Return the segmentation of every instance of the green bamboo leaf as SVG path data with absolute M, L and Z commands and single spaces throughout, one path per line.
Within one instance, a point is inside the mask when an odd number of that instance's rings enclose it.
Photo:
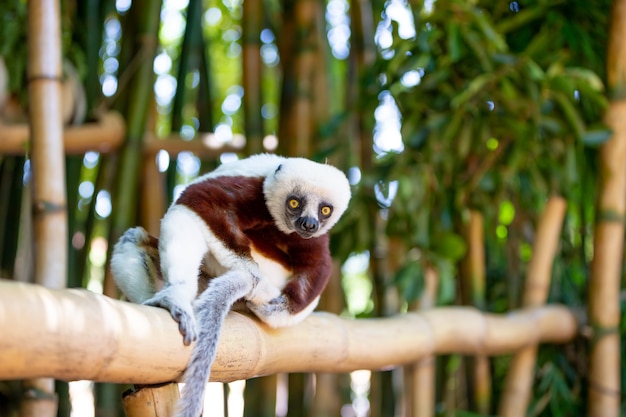
M 456 286 L 455 277 L 455 268 L 452 262 L 440 259 L 436 263 L 439 281 L 438 292 L 438 304 L 447 304 L 453 301 L 455 297 L 455 290 Z
M 454 137 L 457 136 L 466 113 L 464 108 L 460 107 L 454 113 L 451 118 L 446 125 L 442 133 L 441 138 L 442 143 L 449 144 Z
M 609 140 L 613 132 L 607 129 L 603 129 L 601 130 L 595 130 L 587 131 L 582 135 L 581 140 L 585 146 L 594 147 L 598 147 L 604 143 Z
M 505 100 L 515 102 L 519 95 L 517 90 L 511 80 L 507 78 L 502 78 L 501 83 L 501 92 Z
M 467 248 L 465 241 L 461 236 L 452 232 L 444 232 L 434 236 L 431 249 L 440 256 L 454 262 L 458 261 L 465 255 Z
M 533 8 L 525 8 L 514 14 L 509 18 L 504 19 L 498 22 L 495 29 L 500 33 L 504 34 L 524 26 L 537 19 L 544 18 L 545 16 L 545 7 L 535 7 Z
M 398 286 L 400 293 L 404 299 L 409 302 L 416 300 L 420 296 L 423 291 L 425 282 L 424 275 L 424 270 L 421 264 L 416 261 L 409 261 L 398 270 L 394 278 L 394 283 Z
M 584 132 L 584 122 L 580 114 L 573 104 L 571 100 L 562 93 L 555 91 L 552 94 L 552 95 L 556 102 L 562 110 L 565 117 L 574 133 L 578 139 L 582 139 Z
M 492 45 L 496 51 L 501 52 L 507 51 L 508 47 L 505 41 L 500 32 L 497 31 L 492 24 L 488 19 L 486 14 L 484 10 L 472 8 L 472 14 L 478 26 L 483 33 L 485 37 Z
M 531 79 L 537 81 L 541 81 L 545 79 L 545 73 L 541 67 L 536 63 L 532 60 L 528 59 L 530 60 L 527 60 L 524 66 L 526 70 L 527 70 L 529 74 Z
M 460 59 L 461 53 L 461 48 L 462 44 L 458 25 L 450 21 L 447 26 L 447 35 L 448 54 L 452 63 L 456 62 Z
M 454 108 L 458 108 L 466 103 L 472 99 L 476 95 L 481 92 L 487 84 L 493 80 L 494 75 L 490 73 L 486 73 L 478 76 L 471 80 L 465 89 L 451 100 L 451 106 Z
M 480 42 L 479 38 L 476 33 L 472 31 L 465 25 L 460 27 L 462 37 L 467 44 L 475 55 L 483 71 L 488 72 L 493 71 L 493 66 L 484 44 Z
M 567 68 L 564 73 L 573 78 L 581 80 L 594 90 L 598 92 L 604 91 L 604 85 L 601 79 L 595 72 L 585 68 L 577 67 Z

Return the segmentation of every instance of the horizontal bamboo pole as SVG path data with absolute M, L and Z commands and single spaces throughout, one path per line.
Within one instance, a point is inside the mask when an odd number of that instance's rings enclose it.
M 121 115 L 115 112 L 103 113 L 97 122 L 74 126 L 66 126 L 63 133 L 64 151 L 69 154 L 80 154 L 89 151 L 110 152 L 118 148 L 123 141 L 125 132 L 125 123 Z M 5 124 L 0 121 L 0 154 L 23 155 L 28 147 L 30 132 L 29 124 Z
M 144 140 L 144 152 L 149 155 L 154 154 L 161 150 L 165 150 L 171 155 L 176 155 L 181 152 L 185 151 L 192 152 L 200 158 L 218 157 L 225 152 L 243 152 L 246 139 L 241 135 L 236 135 L 233 144 L 223 144 L 215 139 L 214 133 L 198 133 L 198 137 L 192 140 L 183 139 L 179 134 L 171 134 L 165 138 L 157 138 L 153 133 L 146 133 Z
M 109 153 L 118 149 L 123 142 L 126 128 L 125 122 L 122 116 L 116 112 L 110 112 L 102 114 L 98 121 L 77 126 L 66 126 L 63 135 L 64 147 L 66 154 L 80 154 L 90 151 L 96 151 L 102 153 Z M 144 154 L 153 155 L 161 150 L 165 150 L 171 155 L 176 155 L 181 152 L 186 151 L 192 152 L 202 158 L 218 157 L 225 152 L 240 152 L 244 149 L 246 138 L 236 134 L 232 144 L 223 144 L 215 140 L 215 136 L 211 133 L 198 133 L 198 137 L 193 140 L 186 140 L 177 134 L 172 134 L 164 138 L 157 138 L 154 134 L 147 132 L 144 139 Z M 30 128 L 28 124 L 7 124 L 0 122 L 0 154 L 24 155 L 29 146 Z
M 564 343 L 576 336 L 578 326 L 573 314 L 564 306 L 548 306 L 502 315 L 484 314 L 470 307 L 443 308 L 389 318 L 349 320 L 326 313 L 315 313 L 298 325 L 284 329 L 270 329 L 248 316 L 233 312 L 227 318 L 211 375 L 212 380 L 224 382 L 283 372 L 346 372 L 358 369 L 382 369 L 415 362 L 432 354 L 458 353 L 465 354 L 505 354 L 539 342 Z M 81 289 L 53 290 L 34 285 L 0 280 L 0 380 L 40 377 L 51 377 L 64 380 L 82 379 L 122 383 L 154 384 L 179 379 L 192 350 L 184 346 L 176 324 L 165 310 L 116 300 Z

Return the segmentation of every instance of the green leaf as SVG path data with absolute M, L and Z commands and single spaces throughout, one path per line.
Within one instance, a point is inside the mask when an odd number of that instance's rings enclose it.
M 609 140 L 612 134 L 612 131 L 607 129 L 603 129 L 601 130 L 596 130 L 586 131 L 581 137 L 582 142 L 586 146 L 594 147 L 598 147 L 604 143 Z
M 577 138 L 582 138 L 584 134 L 584 122 L 579 112 L 574 105 L 569 97 L 564 94 L 557 91 L 554 91 L 552 95 L 557 103 L 558 103 L 562 111 L 572 130 Z
M 425 283 L 424 274 L 424 270 L 420 262 L 414 261 L 407 261 L 397 272 L 394 279 L 395 284 L 397 285 L 402 296 L 406 301 L 410 302 L 416 300 L 421 294 L 424 288 Z
M 525 68 L 527 69 L 531 79 L 537 81 L 541 81 L 546 78 L 545 77 L 545 73 L 541 67 L 536 63 L 532 60 L 529 59 L 525 64 Z
M 566 74 L 574 78 L 581 80 L 587 84 L 594 90 L 598 92 L 604 91 L 604 85 L 601 79 L 595 72 L 585 68 L 576 67 L 572 68 L 566 68 Z
M 455 267 L 449 260 L 441 259 L 436 262 L 439 280 L 438 293 L 438 304 L 447 304 L 454 301 L 456 284 L 455 279 Z
M 432 249 L 437 255 L 455 262 L 460 260 L 465 255 L 467 248 L 465 241 L 461 236 L 452 232 L 445 232 L 437 234 L 433 239 L 432 244 Z
M 481 92 L 488 83 L 493 79 L 494 75 L 490 73 L 486 73 L 478 76 L 471 80 L 463 91 L 451 100 L 451 106 L 454 108 L 458 108 L 470 100 L 476 95 Z
M 460 35 L 459 31 L 459 27 L 456 23 L 449 22 L 447 26 L 447 35 L 448 52 L 450 59 L 452 63 L 456 62 L 460 59 L 461 53 L 461 48 L 462 44 Z
M 473 9 L 473 15 L 476 20 L 477 25 L 483 33 L 485 38 L 489 40 L 494 48 L 499 52 L 503 52 L 508 50 L 507 44 L 501 34 L 496 30 L 492 24 L 488 19 L 484 11 L 479 9 Z

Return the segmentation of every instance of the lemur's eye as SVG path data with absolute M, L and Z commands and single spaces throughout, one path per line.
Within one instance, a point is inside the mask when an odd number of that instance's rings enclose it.
M 293 198 L 288 200 L 288 204 L 291 209 L 297 209 L 300 205 L 299 201 L 296 199 Z
M 332 212 L 332 207 L 328 206 L 322 206 L 320 210 L 321 214 L 326 217 L 330 216 Z

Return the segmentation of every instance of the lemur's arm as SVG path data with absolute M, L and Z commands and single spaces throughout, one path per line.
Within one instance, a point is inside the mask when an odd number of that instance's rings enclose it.
M 300 321 L 313 311 L 317 304 L 321 293 L 327 284 L 330 277 L 332 261 L 328 247 L 328 236 L 324 235 L 317 238 L 298 241 L 289 245 L 289 254 L 293 275 L 277 297 L 272 298 L 262 297 L 256 297 L 249 299 L 247 305 L 261 320 L 273 327 L 280 327 L 292 325 Z M 263 285 L 264 281 L 260 280 L 259 287 Z M 253 296 L 258 292 L 252 292 Z

